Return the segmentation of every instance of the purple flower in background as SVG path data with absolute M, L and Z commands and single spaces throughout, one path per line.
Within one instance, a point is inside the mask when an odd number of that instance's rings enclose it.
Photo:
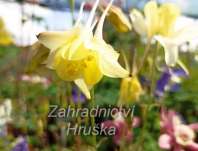
M 149 79 L 144 76 L 140 76 L 140 81 L 142 86 L 145 87 L 149 87 L 151 85 L 151 81 Z
M 18 139 L 17 137 L 16 144 L 12 150 L 13 151 L 29 151 L 28 146 L 27 140 L 23 137 L 19 137 Z
M 164 92 L 165 92 L 165 88 L 168 84 L 170 80 L 171 76 L 170 72 L 168 71 L 170 70 L 166 71 L 165 71 L 161 76 L 159 80 L 157 81 L 156 92 L 155 92 L 157 96 L 163 96 Z
M 174 92 L 179 90 L 181 81 L 181 78 L 186 78 L 188 77 L 188 73 L 186 73 L 183 69 L 175 68 L 177 69 L 166 68 L 164 72 L 162 74 L 160 78 L 157 82 L 156 86 L 155 95 L 157 97 L 162 97 L 164 95 L 165 91 L 169 91 Z
M 78 90 L 75 86 L 72 90 L 72 98 L 74 103 L 76 103 L 81 102 L 81 103 L 85 102 L 86 99 L 84 95 L 79 91 Z

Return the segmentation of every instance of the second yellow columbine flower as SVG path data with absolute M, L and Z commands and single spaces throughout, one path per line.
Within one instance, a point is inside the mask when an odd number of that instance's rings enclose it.
M 169 3 L 165 3 L 160 6 L 157 5 L 156 1 L 152 0 L 154 1 L 150 1 L 145 5 L 144 10 L 144 16 L 137 10 L 132 10 L 130 14 L 133 24 L 133 26 L 137 33 L 143 36 L 147 36 L 147 38 L 151 40 L 153 38 L 159 42 L 162 46 L 164 48 L 165 54 L 165 60 L 166 64 L 170 66 L 174 66 L 175 64 L 180 62 L 178 58 L 179 50 L 179 46 L 183 43 L 189 41 L 193 39 L 198 38 L 198 31 L 197 24 L 194 24 L 186 26 L 181 29 L 177 29 L 176 26 L 176 22 L 180 15 L 180 11 L 178 7 L 176 5 Z
M 137 77 L 135 76 L 131 77 L 123 78 L 121 82 L 120 90 L 120 94 L 119 103 L 122 104 L 129 104 L 135 101 L 138 101 L 140 96 L 143 94 L 143 90 L 141 85 Z
M 158 7 L 156 2 L 155 1 L 151 1 L 147 3 L 144 8 L 144 17 L 139 11 L 135 9 L 131 11 L 130 16 L 132 20 L 134 28 L 140 35 L 145 35 L 145 34 L 150 38 L 154 36 L 155 35 L 159 35 L 168 36 L 172 34 L 174 25 L 176 21 L 177 18 L 179 17 L 180 13 L 179 9 L 175 5 L 170 3 L 166 3 Z

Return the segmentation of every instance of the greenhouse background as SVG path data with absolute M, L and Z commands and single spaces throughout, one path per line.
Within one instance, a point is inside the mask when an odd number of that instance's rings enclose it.
M 67 29 L 72 26 L 72 17 L 70 11 L 70 5 L 69 0 L 27 0 L 25 4 L 23 4 L 25 17 L 26 19 L 31 17 L 33 14 L 33 20 L 29 19 L 21 28 L 20 22 L 21 18 L 20 9 L 21 9 L 20 4 L 12 0 L 0 0 L 1 5 L 0 8 L 1 15 L 4 19 L 9 29 L 15 37 L 17 43 L 24 45 L 29 45 L 36 41 L 35 35 L 42 31 L 46 31 L 46 28 L 50 30 L 58 30 Z M 178 4 L 182 11 L 184 15 L 192 18 L 184 19 L 181 21 L 181 25 L 197 18 L 198 14 L 197 8 L 198 6 L 198 2 L 195 0 L 170 0 L 166 1 L 162 0 L 158 0 L 159 3 L 168 2 L 172 2 Z M 147 0 L 117 0 L 117 5 L 121 6 L 125 11 L 129 11 L 131 8 L 136 7 L 142 9 Z M 77 16 L 79 7 L 83 0 L 75 0 L 75 17 Z M 18 34 L 22 31 L 27 34 Z M 13 23 L 16 26 L 13 29 Z M 23 42 L 21 41 L 21 37 L 23 37 Z M 67 22 L 63 21 L 67 18 Z M 89 7 L 87 11 L 89 11 Z

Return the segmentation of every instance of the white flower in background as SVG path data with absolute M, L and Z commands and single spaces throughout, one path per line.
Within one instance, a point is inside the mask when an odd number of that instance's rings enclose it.
M 198 24 L 191 24 L 193 25 L 186 26 L 181 29 L 175 30 L 173 35 L 168 37 L 163 36 L 159 35 L 155 36 L 155 38 L 164 48 L 166 53 L 165 54 L 165 59 L 167 64 L 173 66 L 175 65 L 178 60 L 179 46 L 186 42 L 188 42 L 196 38 L 198 38 Z
M 181 145 L 185 146 L 189 144 L 192 144 L 194 142 L 195 136 L 195 132 L 194 134 L 193 128 L 192 130 L 189 126 L 182 124 L 180 125 L 175 126 L 175 130 L 174 134 L 176 139 L 176 142 Z
M 4 129 L 5 124 L 10 121 L 11 121 L 11 114 L 12 108 L 11 99 L 5 99 L 5 101 L 1 104 L 0 105 L 0 132 L 1 134 Z
M 180 51 L 183 52 L 187 52 L 196 53 L 198 49 L 198 39 L 197 39 L 190 41 L 181 45 L 180 47 Z
M 194 59 L 196 59 L 194 60 L 198 62 L 198 55 L 195 55 Z

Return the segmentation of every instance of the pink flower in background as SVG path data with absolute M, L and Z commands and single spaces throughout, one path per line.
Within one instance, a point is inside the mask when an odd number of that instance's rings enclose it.
M 135 128 L 139 127 L 141 123 L 141 119 L 139 117 L 135 116 L 134 116 L 132 120 L 132 127 Z
M 25 74 L 21 76 L 21 80 L 25 82 L 29 82 L 35 84 L 39 83 L 42 84 L 46 89 L 50 84 L 50 80 L 48 78 L 39 76 L 40 75 L 27 75 Z
M 30 76 L 26 75 L 22 75 L 21 78 L 22 81 L 27 81 L 25 82 L 30 81 L 31 77 L 30 79 Z
M 167 150 L 176 151 L 198 151 L 198 143 L 195 142 L 195 131 L 197 131 L 198 129 L 198 123 L 188 125 L 183 123 L 180 117 L 175 112 L 171 110 L 167 111 L 164 109 L 162 109 L 161 116 L 161 123 L 160 121 L 161 129 L 161 134 L 158 141 L 160 148 Z
M 106 128 L 115 127 L 116 131 L 115 130 L 115 135 L 113 136 L 113 140 L 115 144 L 119 145 L 122 141 L 129 143 L 131 142 L 133 138 L 132 129 L 133 125 L 134 127 L 138 127 L 140 124 L 140 119 L 138 117 L 134 117 L 133 120 L 132 124 L 130 125 L 127 123 L 122 114 L 122 112 L 119 112 L 116 114 L 116 118 L 113 120 L 109 120 L 105 121 L 102 123 L 102 127 L 108 127 Z

